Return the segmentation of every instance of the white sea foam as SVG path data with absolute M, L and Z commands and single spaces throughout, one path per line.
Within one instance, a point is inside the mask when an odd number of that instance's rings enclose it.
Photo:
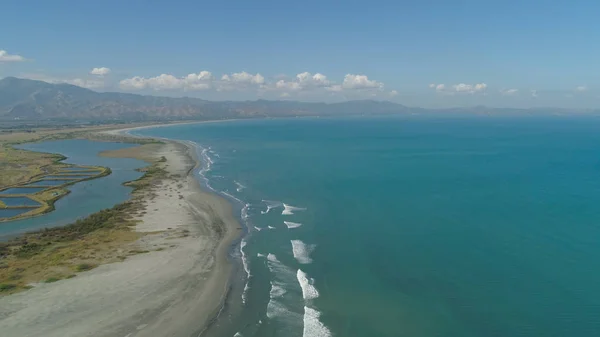
M 255 226 L 254 227 L 257 231 L 261 231 L 263 228 Z
M 249 281 L 247 281 L 244 287 L 242 295 L 242 304 L 246 304 L 247 298 L 247 292 L 248 292 L 250 288 L 249 283 Z
M 271 319 L 278 317 L 287 317 L 291 315 L 292 313 L 286 308 L 284 304 L 277 300 L 278 299 L 271 298 L 268 303 L 267 308 L 266 316 Z
M 294 326 L 299 326 L 301 319 L 300 313 L 294 312 L 285 304 L 289 300 L 288 296 L 294 296 L 294 292 L 288 293 L 290 291 L 297 291 L 296 271 L 280 262 L 275 255 L 270 253 L 267 257 L 267 265 L 274 279 L 271 282 L 270 299 L 267 308 L 267 317 L 281 321 L 287 326 L 291 327 Z
M 242 200 L 229 193 L 225 191 L 221 191 L 222 194 L 225 195 L 230 198 L 237 201 L 238 202 L 242 204 L 244 204 Z
M 242 257 L 243 266 L 248 278 L 251 276 L 246 254 L 244 248 L 246 247 L 247 243 L 245 239 L 244 238 L 241 242 L 240 246 L 240 250 Z
M 277 298 L 281 297 L 287 292 L 283 285 L 277 283 L 272 281 L 271 284 L 270 297 L 273 298 Z
M 261 214 L 265 214 L 269 213 L 272 209 L 280 207 L 283 205 L 281 202 L 277 201 L 266 200 L 262 200 L 266 205 L 267 207 L 266 211 L 261 211 Z
M 244 249 L 246 247 L 247 243 L 245 239 L 242 239 L 241 243 L 240 244 L 240 250 L 242 258 L 242 262 L 244 270 L 246 273 L 247 277 L 245 286 L 242 295 L 242 301 L 244 305 L 246 303 L 247 293 L 250 287 L 249 286 L 250 277 L 251 277 L 249 265 L 248 261 L 247 256 Z
M 275 229 L 276 229 L 276 228 L 272 226 L 268 226 L 268 228 L 272 230 Z
M 267 310 L 266 314 L 269 319 L 276 319 L 282 321 L 284 321 L 286 325 L 297 325 L 300 320 L 300 315 L 290 310 L 284 303 L 282 298 L 287 292 L 283 287 L 283 286 L 274 282 L 271 282 L 270 299 L 267 305 Z
M 290 215 L 294 214 L 294 211 L 302 211 L 306 210 L 306 208 L 298 207 L 290 205 L 283 203 L 284 210 L 282 211 L 282 215 Z
M 274 281 L 273 282 L 278 285 L 282 286 L 295 284 L 296 280 L 296 274 L 295 270 L 287 266 L 280 262 L 274 254 L 270 253 L 267 256 L 267 265 L 270 271 L 273 276 Z
M 280 263 L 281 262 L 277 259 L 276 255 L 272 254 L 273 253 L 268 253 L 267 258 L 269 261 L 274 262 Z
M 248 211 L 250 207 L 250 205 L 248 202 L 241 210 L 241 218 L 245 220 L 249 218 Z
M 186 143 L 194 148 L 198 157 L 201 166 L 197 173 L 198 173 L 199 177 L 203 180 L 206 187 L 213 191 L 217 192 L 210 184 L 208 177 L 205 174 L 211 170 L 211 166 L 213 162 L 208 153 L 208 149 L 204 148 L 197 143 L 190 141 L 186 141 Z
M 298 268 L 297 275 L 298 281 L 302 289 L 303 297 L 305 301 L 314 299 L 319 297 L 319 293 L 314 284 L 314 279 L 308 277 L 306 273 L 299 269 Z
M 292 222 L 288 221 L 284 221 L 284 223 L 288 228 L 289 229 L 297 228 L 303 225 L 301 224 L 303 223 Z
M 320 312 L 316 310 L 306 306 L 304 308 L 304 322 L 303 337 L 328 337 L 333 336 L 331 332 L 320 320 Z
M 257 257 L 265 257 L 265 255 L 260 253 L 257 253 Z
M 241 192 L 242 190 L 246 188 L 246 186 L 236 181 L 233 182 L 236 184 L 237 188 L 236 187 L 237 192 Z
M 233 337 L 243 337 L 243 336 L 240 332 L 236 332 Z
M 308 264 L 312 263 L 312 259 L 310 258 L 310 254 L 314 248 L 314 245 L 308 245 L 300 240 L 291 240 L 292 248 L 294 257 L 299 263 L 304 264 Z

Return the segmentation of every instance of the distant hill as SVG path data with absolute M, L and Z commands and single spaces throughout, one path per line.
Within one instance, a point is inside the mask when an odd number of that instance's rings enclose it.
M 8 77 L 0 80 L 0 120 L 38 121 L 42 120 L 65 121 L 108 121 L 213 120 L 235 118 L 285 117 L 300 116 L 371 115 L 402 114 L 442 114 L 446 115 L 461 114 L 481 115 L 496 114 L 511 115 L 520 114 L 560 114 L 571 113 L 575 111 L 562 109 L 497 109 L 480 106 L 467 108 L 435 109 L 412 108 L 388 101 L 363 100 L 338 103 L 313 103 L 293 101 L 269 101 L 265 100 L 247 101 L 225 101 L 219 102 L 186 97 L 180 98 L 162 97 L 110 92 L 101 93 L 69 84 L 52 84 L 40 81 Z M 576 112 L 598 113 L 597 110 L 580 110 Z
M 109 92 L 101 93 L 68 84 L 52 84 L 40 81 L 10 77 L 0 80 L 0 119 L 41 120 L 57 120 L 173 120 L 188 119 L 209 120 L 231 118 L 274 117 L 323 115 L 348 114 L 389 114 L 410 112 L 410 108 L 395 103 L 366 100 L 330 104 L 289 101 L 269 101 L 265 100 L 249 101 L 230 101 L 216 102 L 193 98 L 173 98 Z

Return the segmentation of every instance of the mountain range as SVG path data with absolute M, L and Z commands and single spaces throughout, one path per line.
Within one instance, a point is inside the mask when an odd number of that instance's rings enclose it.
M 533 109 L 500 109 L 481 106 L 466 108 L 440 109 L 429 109 L 410 107 L 387 101 L 362 100 L 337 103 L 316 103 L 292 101 L 269 101 L 265 100 L 247 101 L 210 101 L 197 98 L 184 97 L 180 98 L 151 96 L 111 92 L 98 92 L 68 84 L 53 84 L 41 81 L 8 77 L 0 80 L 0 120 L 38 121 L 43 120 L 115 121 L 212 120 L 238 118 L 251 118 L 309 116 L 413 114 L 436 113 L 449 115 L 458 114 L 557 114 L 578 112 L 599 113 L 599 110 Z

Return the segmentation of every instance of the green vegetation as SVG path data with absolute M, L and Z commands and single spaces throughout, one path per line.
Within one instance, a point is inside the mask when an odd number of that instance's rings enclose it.
M 79 272 L 90 270 L 94 268 L 95 268 L 95 266 L 87 263 L 84 263 L 77 265 L 75 268 L 76 271 Z M 72 275 L 73 277 L 76 275 Z
M 40 253 L 44 248 L 44 246 L 40 244 L 33 242 L 35 243 L 28 243 L 26 242 L 20 246 L 14 253 L 16 257 L 25 259 L 33 256 Z M 0 254 L 4 253 L 4 251 L 0 249 Z
M 11 291 L 12 290 L 18 287 L 17 286 L 16 284 L 9 284 L 3 283 L 1 284 L 0 285 L 0 293 L 5 292 Z
M 43 282 L 46 283 L 51 283 L 56 282 L 60 280 L 60 278 L 55 277 L 51 277 L 47 279 Z
M 129 253 L 132 254 L 140 254 L 149 253 L 149 251 L 147 250 L 130 250 Z

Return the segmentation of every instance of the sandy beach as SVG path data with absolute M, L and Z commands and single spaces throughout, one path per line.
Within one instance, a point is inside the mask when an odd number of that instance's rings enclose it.
M 231 205 L 219 196 L 203 191 L 192 173 L 197 163 L 194 150 L 181 143 L 169 141 L 143 156 L 167 159 L 160 164 L 170 178 L 161 180 L 160 184 L 146 191 L 142 199 L 144 210 L 135 215 L 136 231 L 144 234 L 134 245 L 148 252 L 130 257 L 121 262 L 102 265 L 95 269 L 79 274 L 74 278 L 52 283 L 37 284 L 30 290 L 0 298 L 0 335 L 8 337 L 41 336 L 50 337 L 81 336 L 121 336 L 125 337 L 158 336 L 198 336 L 212 318 L 218 314 L 227 292 L 232 266 L 228 259 L 228 252 L 232 243 L 241 233 L 239 224 L 232 212 Z M 120 150 L 107 155 L 128 157 L 133 154 Z M 122 135 L 123 129 L 107 132 Z

